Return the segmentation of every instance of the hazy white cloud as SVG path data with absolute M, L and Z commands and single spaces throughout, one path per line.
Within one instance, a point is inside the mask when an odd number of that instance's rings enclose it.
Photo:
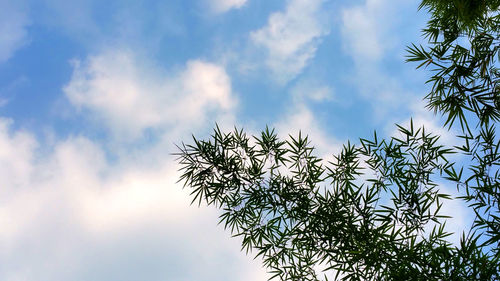
M 285 82 L 293 78 L 301 72 L 309 60 L 313 58 L 317 49 L 320 39 L 328 33 L 329 29 L 327 25 L 321 21 L 320 12 L 323 0 L 289 0 L 285 11 L 274 13 L 270 15 L 266 26 L 258 30 L 251 32 L 250 37 L 253 43 L 257 46 L 264 48 L 266 52 L 266 64 L 271 70 L 279 81 Z
M 334 91 L 331 86 L 325 85 L 314 79 L 301 79 L 291 88 L 290 93 L 294 99 L 298 103 L 303 102 L 309 100 L 317 102 L 333 100 L 334 98 Z
M 10 132 L 11 120 L 2 118 L 0 121 L 0 136 L 4 136 L 0 140 L 0 165 L 3 169 L 0 169 L 0 179 L 2 182 L 2 186 L 13 186 L 22 185 L 27 177 L 26 177 L 31 171 L 31 164 L 34 159 L 32 156 L 34 149 L 36 149 L 36 141 L 31 135 L 23 131 Z M 5 189 L 1 189 L 0 193 L 4 199 L 8 194 L 4 194 Z
M 244 6 L 247 1 L 248 0 L 208 0 L 214 12 L 219 13 L 223 13 L 228 11 L 232 9 L 238 9 Z
M 366 0 L 361 3 L 341 9 L 341 23 L 340 27 L 343 49 L 353 60 L 353 73 L 348 76 L 357 89 L 360 96 L 372 104 L 374 112 L 374 119 L 377 123 L 388 120 L 391 125 L 402 114 L 408 114 L 409 106 L 414 97 L 413 89 L 406 87 L 406 80 L 411 80 L 404 76 L 405 64 L 403 66 L 405 42 L 409 35 L 413 39 L 418 30 L 407 32 L 409 19 L 413 22 L 420 20 L 414 16 L 417 6 L 415 1 L 409 0 L 398 1 L 394 0 Z M 396 75 L 387 70 L 393 70 L 397 69 L 402 70 Z M 410 23 L 411 29 L 418 25 Z M 412 16 L 407 17 L 409 12 Z
M 341 31 L 344 39 L 343 42 L 345 50 L 355 58 L 361 60 L 377 60 L 381 58 L 387 48 L 386 34 L 382 34 L 386 28 L 380 28 L 386 24 L 386 22 L 391 20 L 391 17 L 387 14 L 391 11 L 392 7 L 388 5 L 389 0 L 366 0 L 365 4 L 347 8 L 342 11 L 342 22 Z
M 12 57 L 15 52 L 29 42 L 27 28 L 30 23 L 27 12 L 20 4 L 15 1 L 10 1 L 0 0 L 0 63 L 5 61 Z
M 148 166 L 128 158 L 120 158 L 112 162 L 108 160 L 102 146 L 84 137 L 77 136 L 62 140 L 42 149 L 44 153 L 37 152 L 37 140 L 28 132 L 12 130 L 7 119 L 0 119 L 0 164 L 4 167 L 0 172 L 1 197 L 0 202 L 0 260 L 0 280 L 136 280 L 143 278 L 150 280 L 231 280 L 247 281 L 267 279 L 259 261 L 254 261 L 239 251 L 238 241 L 217 225 L 217 213 L 214 209 L 191 207 L 187 191 L 177 184 L 178 173 L 172 157 L 164 157 L 162 162 Z M 173 147 L 163 147 L 165 156 Z M 151 157 L 146 148 L 143 158 Z M 196 263 L 196 271 L 190 267 Z
M 172 143 L 181 141 L 185 134 L 179 132 L 198 132 L 211 125 L 217 119 L 232 123 L 237 102 L 231 88 L 231 81 L 223 67 L 206 61 L 193 60 L 174 70 L 165 70 L 138 58 L 136 54 L 126 51 L 116 50 L 73 62 L 73 74 L 64 91 L 70 103 L 105 129 L 110 129 L 117 137 L 137 137 L 146 129 L 160 130 L 161 141 L 132 147 L 119 142 L 103 143 L 79 135 L 40 141 L 30 132 L 13 129 L 9 120 L 0 119 L 0 195 L 0 276 L 1 280 L 149 280 L 236 280 L 241 281 L 268 280 L 259 260 L 253 260 L 240 251 L 238 240 L 230 238 L 230 234 L 218 225 L 217 210 L 190 206 L 189 192 L 176 183 L 179 175 L 172 153 L 177 150 Z
M 230 79 L 223 67 L 208 62 L 197 60 L 189 61 L 183 70 L 177 72 L 165 74 L 163 70 L 141 63 L 135 55 L 126 51 L 115 51 L 96 56 L 92 56 L 83 62 L 73 61 L 74 69 L 72 78 L 64 90 L 71 103 L 81 109 L 87 110 L 94 114 L 99 121 L 103 121 L 116 133 L 127 136 L 137 136 L 145 129 L 163 129 L 181 124 L 193 128 L 200 125 L 208 113 L 229 114 L 236 105 L 236 100 L 232 93 Z
M 333 136 L 327 133 L 320 120 L 315 116 L 313 111 L 304 103 L 297 102 L 293 104 L 288 112 L 274 124 L 274 126 L 281 137 L 285 139 L 290 135 L 296 137 L 301 132 L 302 136 L 308 136 L 312 146 L 316 149 L 315 155 L 326 160 L 331 160 L 331 155 L 336 154 L 341 151 L 343 142 L 337 139 Z
M 384 57 L 393 56 L 396 48 L 404 48 L 400 41 L 409 35 L 401 32 L 408 23 L 408 20 L 416 21 L 414 15 L 417 8 L 417 3 L 412 0 L 366 0 L 363 3 L 342 9 L 341 14 L 341 31 L 344 50 L 349 54 L 358 62 L 364 63 L 368 62 L 377 61 Z M 405 17 L 407 13 L 411 13 L 414 17 Z

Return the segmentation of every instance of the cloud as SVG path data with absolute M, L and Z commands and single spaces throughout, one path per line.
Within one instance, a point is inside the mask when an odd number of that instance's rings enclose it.
M 307 78 L 309 79 L 301 79 L 294 85 L 290 91 L 290 93 L 294 99 L 296 103 L 303 102 L 309 100 L 316 102 L 329 101 L 334 99 L 334 91 L 331 86 L 324 85 L 315 79 Z
M 24 131 L 17 131 L 13 133 L 9 131 L 12 121 L 8 119 L 0 119 L 0 135 L 5 136 L 0 139 L 0 163 L 3 168 L 0 171 L 0 179 L 2 182 L 2 186 L 15 186 L 22 185 L 27 176 L 31 171 L 31 162 L 33 161 L 32 154 L 37 145 L 35 140 L 31 135 Z M 5 190 L 2 190 L 0 193 L 3 199 L 9 194 L 4 194 Z
M 315 155 L 325 160 L 331 160 L 331 155 L 336 154 L 342 150 L 342 141 L 327 133 L 321 122 L 304 102 L 295 102 L 290 108 L 290 110 L 275 123 L 274 126 L 281 138 L 286 139 L 290 135 L 294 137 L 298 136 L 299 130 L 303 136 L 308 136 L 311 144 L 316 150 Z
M 178 177 L 177 168 L 170 157 L 163 157 L 163 161 L 154 165 L 143 165 L 144 161 L 128 158 L 109 161 L 102 146 L 82 136 L 73 136 L 37 150 L 40 145 L 31 133 L 12 129 L 10 120 L 0 119 L 0 162 L 3 168 L 0 172 L 1 197 L 0 202 L 0 256 L 3 262 L 0 266 L 0 280 L 127 280 L 231 280 L 246 281 L 267 279 L 259 261 L 253 261 L 239 250 L 238 241 L 229 238 L 229 234 L 216 225 L 218 213 L 214 209 L 190 207 L 188 193 L 176 181 Z M 145 149 L 143 157 L 150 158 L 149 149 Z M 163 147 L 164 155 L 173 148 Z
M 342 23 L 340 28 L 343 41 L 343 45 L 344 51 L 351 55 L 358 63 L 362 63 L 378 61 L 385 57 L 389 57 L 395 54 L 394 50 L 398 48 L 404 49 L 404 45 L 400 44 L 402 39 L 414 39 L 416 33 L 407 33 L 405 29 L 414 29 L 419 24 L 414 24 L 408 25 L 409 22 L 414 23 L 420 21 L 420 18 L 415 16 L 417 8 L 415 1 L 409 0 L 398 1 L 392 0 L 366 0 L 362 3 L 354 6 L 346 7 L 341 10 L 341 15 Z
M 137 137 L 146 129 L 164 129 L 171 128 L 180 124 L 190 128 L 196 128 L 207 117 L 209 113 L 228 114 L 235 108 L 237 102 L 232 92 L 230 79 L 223 67 L 207 62 L 199 60 L 188 61 L 185 68 L 177 72 L 157 75 L 165 71 L 153 67 L 142 62 L 133 54 L 127 51 L 114 51 L 87 58 L 84 62 L 78 61 L 73 62 L 74 70 L 71 80 L 63 90 L 71 103 L 80 109 L 86 110 L 94 114 L 96 119 L 103 122 L 118 135 Z
M 414 30 L 420 18 L 415 16 L 417 7 L 413 1 L 407 0 L 403 1 L 385 0 L 367 0 L 359 4 L 343 8 L 341 12 L 341 31 L 343 51 L 353 59 L 353 72 L 349 74 L 348 78 L 357 89 L 358 94 L 373 105 L 374 119 L 379 122 L 388 120 L 391 124 L 403 114 L 408 114 L 409 106 L 415 95 L 414 87 L 407 85 L 416 79 L 413 72 L 408 76 L 408 67 L 414 68 L 403 64 L 404 56 L 405 41 L 410 42 L 414 40 L 414 34 L 418 34 L 418 30 Z
M 161 141 L 132 146 L 106 139 L 97 140 L 81 135 L 72 135 L 62 139 L 39 140 L 29 131 L 12 129 L 12 120 L 0 118 L 0 193 L 0 261 L 0 280 L 227 280 L 247 281 L 268 279 L 259 259 L 254 261 L 239 250 L 241 245 L 218 225 L 218 212 L 212 208 L 190 206 L 189 192 L 176 182 L 179 176 L 172 152 L 177 150 L 172 143 L 181 141 L 188 133 L 199 133 L 219 119 L 232 124 L 237 101 L 232 91 L 230 78 L 222 66 L 202 60 L 193 60 L 172 70 L 156 67 L 129 51 L 114 50 L 73 62 L 73 74 L 64 89 L 67 100 L 98 126 L 113 132 L 113 136 L 123 138 L 138 137 L 146 130 L 156 130 L 154 134 L 161 137 Z
M 247 0 L 209 0 L 209 3 L 215 13 L 224 13 L 232 9 L 238 9 L 242 7 L 246 4 Z
M 4 62 L 11 58 L 17 50 L 26 45 L 29 41 L 27 29 L 30 23 L 27 13 L 24 8 L 22 8 L 20 4 L 13 1 L 0 1 L 0 63 Z
M 366 60 L 379 60 L 384 54 L 388 47 L 386 39 L 390 39 L 390 35 L 382 33 L 388 28 L 381 28 L 387 25 L 387 21 L 390 21 L 390 17 L 385 18 L 389 12 L 393 9 L 385 0 L 366 0 L 365 4 L 342 9 L 342 23 L 341 30 L 343 39 L 344 50 L 353 56 L 357 60 L 365 61 Z
M 271 14 L 268 20 L 267 25 L 258 30 L 251 32 L 250 36 L 251 40 L 256 46 L 264 48 L 266 52 L 266 64 L 275 75 L 279 81 L 285 82 L 293 78 L 300 73 L 307 64 L 309 60 L 314 57 L 321 38 L 328 33 L 328 27 L 320 19 L 319 13 L 323 2 L 322 0 L 291 0 L 284 11 Z

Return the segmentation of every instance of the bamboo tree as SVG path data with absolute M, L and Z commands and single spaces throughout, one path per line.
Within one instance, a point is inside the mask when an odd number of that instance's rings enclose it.
M 217 126 L 209 140 L 193 139 L 192 144 L 181 144 L 178 153 L 182 174 L 180 179 L 191 191 L 194 203 L 213 205 L 221 210 L 220 223 L 234 235 L 241 238 L 243 250 L 261 257 L 272 278 L 280 280 L 327 280 L 328 276 L 344 280 L 500 280 L 500 242 L 500 141 L 495 129 L 500 118 L 499 69 L 499 0 L 423 0 L 419 8 L 427 10 L 431 17 L 422 34 L 430 40 L 427 46 L 412 45 L 408 49 L 408 60 L 431 70 L 432 91 L 425 97 L 429 109 L 446 117 L 443 127 L 459 127 L 461 144 L 454 148 L 438 144 L 439 137 L 411 124 L 407 127 L 398 126 L 401 138 L 380 139 L 375 132 L 371 138 L 361 139 L 358 146 L 347 143 L 333 161 L 326 162 L 316 156 L 308 138 L 300 134 L 281 140 L 272 129 L 266 128 L 259 136 L 247 136 L 241 129 L 225 134 Z M 465 231 L 458 246 L 447 241 L 450 234 L 445 231 L 445 217 L 439 212 L 444 200 L 465 200 L 476 215 L 472 228 Z M 463 196 L 454 198 L 440 192 L 438 183 L 444 180 L 454 182 Z M 460 153 L 468 164 L 463 167 L 449 161 L 450 154 Z

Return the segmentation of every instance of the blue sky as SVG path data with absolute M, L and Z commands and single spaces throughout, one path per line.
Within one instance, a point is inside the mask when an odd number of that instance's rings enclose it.
M 191 140 L 189 135 L 206 136 L 216 123 L 227 129 L 237 126 L 256 133 L 267 125 L 277 128 L 279 135 L 295 134 L 300 130 L 310 135 L 319 155 L 327 157 L 338 151 L 346 141 L 370 136 L 375 129 L 382 135 L 389 136 L 395 133 L 394 123 L 408 123 L 410 118 L 441 135 L 444 142 L 453 143 L 453 134 L 440 128 L 440 122 L 423 108 L 422 98 L 428 91 L 425 72 L 414 69 L 415 65 L 404 63 L 405 46 L 421 42 L 419 31 L 425 26 L 426 14 L 417 10 L 418 0 L 359 0 L 355 1 L 291 0 L 262 1 L 258 0 L 127 1 L 61 0 L 16 1 L 0 0 L 0 184 L 0 280 L 28 280 L 267 280 L 259 262 L 239 251 L 239 242 L 217 225 L 217 210 L 190 206 L 188 192 L 175 183 L 178 177 L 177 166 L 171 153 L 175 151 L 174 143 Z M 462 229 L 469 223 L 464 206 L 451 202 L 443 209 L 456 217 L 449 226 L 452 231 Z M 444 191 L 453 192 L 453 186 L 443 186 Z

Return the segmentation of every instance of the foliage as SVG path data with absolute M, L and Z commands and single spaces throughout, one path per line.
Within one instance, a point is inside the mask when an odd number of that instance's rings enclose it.
M 412 124 L 408 129 L 398 127 L 402 137 L 388 141 L 378 139 L 376 133 L 372 139 L 362 139 L 359 148 L 347 143 L 339 155 L 326 165 L 314 155 L 307 137 L 299 136 L 282 142 L 274 132 L 267 129 L 257 138 L 251 138 L 241 131 L 224 134 L 217 127 L 211 139 L 206 141 L 194 139 L 194 145 L 185 145 L 181 148 L 180 159 L 183 173 L 180 179 L 192 188 L 193 202 L 205 202 L 223 210 L 220 222 L 236 236 L 242 238 L 242 246 L 247 252 L 255 249 L 273 275 L 281 280 L 321 280 L 317 270 L 322 267 L 325 272 L 336 272 L 343 280 L 465 280 L 498 278 L 498 268 L 469 241 L 464 240 L 461 248 L 457 248 L 448 243 L 439 211 L 443 199 L 449 199 L 447 195 L 440 193 L 433 178 L 452 166 L 446 159 L 452 151 L 437 144 L 438 137 L 427 133 L 422 129 L 415 129 Z
M 447 117 L 446 125 L 452 125 L 458 117 L 464 131 L 469 131 L 468 120 L 477 118 L 481 126 L 487 126 L 492 122 L 498 122 L 500 118 L 500 95 L 498 53 L 500 46 L 500 16 L 498 12 L 500 1 L 496 0 L 424 0 L 419 7 L 428 9 L 432 16 L 423 32 L 424 37 L 428 38 L 430 47 L 426 48 L 414 45 L 408 48 L 408 61 L 421 62 L 418 67 L 427 66 L 431 67 L 434 74 L 429 81 L 434 85 L 431 91 L 427 96 L 428 107 L 436 112 L 440 112 Z
M 430 12 L 431 18 L 423 33 L 429 40 L 429 47 L 415 46 L 408 48 L 408 61 L 420 62 L 420 66 L 430 67 L 433 74 L 429 81 L 433 86 L 431 91 L 426 97 L 430 109 L 446 117 L 445 126 L 452 127 L 458 119 L 463 144 L 456 149 L 466 157 L 466 162 L 470 163 L 466 169 L 460 168 L 448 170 L 449 179 L 454 181 L 464 194 L 463 198 L 468 202 L 476 214 L 473 230 L 478 230 L 482 240 L 481 247 L 490 247 L 496 259 L 500 259 L 499 245 L 500 239 L 500 141 L 495 129 L 500 119 L 500 72 L 499 67 L 500 29 L 499 0 L 423 0 L 420 6 Z
M 420 67 L 430 68 L 432 89 L 426 97 L 428 108 L 445 116 L 445 127 L 459 126 L 461 144 L 453 149 L 438 144 L 438 137 L 420 128 L 398 126 L 400 136 L 386 140 L 376 137 L 361 140 L 358 146 L 347 143 L 330 163 L 316 157 L 307 137 L 300 135 L 281 141 L 273 130 L 267 129 L 259 136 L 249 137 L 240 129 L 226 134 L 217 127 L 209 140 L 193 139 L 193 144 L 183 144 L 178 154 L 182 173 L 180 180 L 192 190 L 193 202 L 212 204 L 222 210 L 220 221 L 233 235 L 241 238 L 243 249 L 261 257 L 274 278 L 281 280 L 318 280 L 335 275 L 334 279 L 351 280 L 500 280 L 500 140 L 496 133 L 496 125 L 500 121 L 499 68 L 499 0 L 422 0 L 420 8 L 427 9 L 431 17 L 423 33 L 430 43 L 426 46 L 411 45 L 408 49 L 408 61 L 418 62 Z M 439 213 L 443 202 L 452 198 L 439 192 L 438 184 L 444 180 L 453 181 L 476 215 L 472 229 L 463 234 L 459 245 L 453 245 L 446 240 L 449 235 L 444 229 L 444 217 Z M 449 161 L 452 153 L 459 153 L 467 166 L 461 167 Z

